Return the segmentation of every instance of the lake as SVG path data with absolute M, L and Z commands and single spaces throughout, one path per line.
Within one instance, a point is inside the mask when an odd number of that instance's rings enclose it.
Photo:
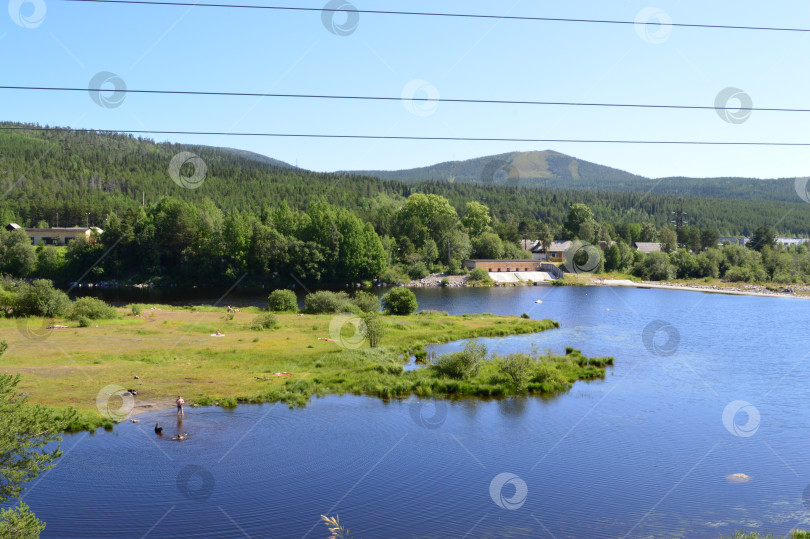
M 483 340 L 491 350 L 503 352 L 536 348 L 560 352 L 570 344 L 590 356 L 610 355 L 617 359 L 604 380 L 576 383 L 570 392 L 553 398 L 439 401 L 390 401 L 351 396 L 314 399 L 306 408 L 291 410 L 284 405 L 189 409 L 184 423 L 178 427 L 171 411 L 141 416 L 140 424 L 122 423 L 112 432 L 82 433 L 65 437 L 64 454 L 57 466 L 28 486 L 24 500 L 48 524 L 43 537 L 184 537 L 323 538 L 329 535 L 319 516 L 336 514 L 357 538 L 430 537 L 679 537 L 716 538 L 743 529 L 768 530 L 781 537 L 796 527 L 810 528 L 810 360 L 808 301 L 627 288 L 518 287 L 485 289 L 416 289 L 420 308 L 462 313 L 522 314 L 558 320 L 563 327 L 542 334 Z M 153 433 L 155 420 L 166 425 L 162 438 Z M 463 342 L 434 347 L 439 352 L 458 349 Z M 169 439 L 178 432 L 190 433 L 181 443 Z

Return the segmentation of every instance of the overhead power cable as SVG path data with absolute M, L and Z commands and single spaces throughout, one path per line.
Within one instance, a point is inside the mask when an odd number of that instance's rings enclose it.
M 156 134 L 216 136 L 274 137 L 293 138 L 357 139 L 391 140 L 495 142 L 565 143 L 624 144 L 659 145 L 700 145 L 723 146 L 765 146 L 806 147 L 810 146 L 810 142 L 720 141 L 674 140 L 630 140 L 608 139 L 578 139 L 467 137 L 413 136 L 399 136 L 344 134 L 287 133 L 253 132 L 160 130 L 96 129 L 78 129 L 50 127 L 1 126 L 1 130 L 56 131 L 64 131 L 98 133 Z
M 256 9 L 286 11 L 323 12 L 351 12 L 363 14 L 459 18 L 528 21 L 625 25 L 631 25 L 640 24 L 635 21 L 619 20 L 591 19 L 547 17 L 503 15 L 410 11 L 399 11 L 356 9 L 352 7 L 334 8 L 303 7 L 295 6 L 249 5 L 204 3 L 171 1 L 133 0 L 61 0 L 67 2 L 88 2 L 104 4 L 125 4 L 171 6 L 246 9 Z M 754 30 L 761 31 L 798 32 L 810 32 L 810 28 L 770 27 L 756 26 L 683 23 L 666 23 L 670 26 L 679 27 L 710 29 Z
M 13 90 L 78 92 L 106 92 L 144 94 L 179 95 L 260 97 L 265 98 L 290 98 L 313 99 L 382 101 L 407 101 L 441 103 L 487 104 L 550 106 L 610 107 L 619 108 L 632 108 L 694 110 L 785 112 L 808 113 L 810 109 L 775 107 L 753 107 L 681 105 L 656 104 L 582 102 L 482 99 L 415 97 L 367 96 L 345 95 L 235 92 L 211 91 L 171 90 L 112 89 L 98 88 L 24 86 L 0 85 L 0 89 Z

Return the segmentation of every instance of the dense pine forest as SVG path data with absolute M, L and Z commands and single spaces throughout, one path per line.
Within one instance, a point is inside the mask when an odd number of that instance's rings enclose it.
M 105 231 L 95 242 L 76 241 L 66 248 L 32 247 L 23 232 L 0 231 L 0 272 L 16 277 L 44 277 L 58 281 L 175 282 L 189 284 L 215 284 L 246 277 L 251 282 L 287 280 L 331 284 L 380 280 L 391 284 L 420 278 L 432 272 L 460 273 L 465 258 L 522 258 L 530 255 L 520 249 L 520 240 L 578 239 L 591 244 L 616 242 L 599 263 L 599 269 L 626 272 L 649 278 L 700 277 L 752 281 L 806 282 L 810 277 L 806 247 L 783 252 L 775 244 L 776 235 L 807 236 L 810 231 L 810 206 L 794 195 L 797 202 L 732 197 L 691 196 L 688 188 L 677 194 L 631 191 L 530 188 L 442 181 L 400 182 L 347 173 L 314 173 L 262 156 L 233 149 L 160 143 L 119 133 L 40 130 L 18 124 L 2 124 L 0 131 L 0 164 L 2 176 L 1 220 L 32 227 L 94 225 Z M 171 177 L 168 167 L 180 152 L 196 153 L 205 164 L 205 173 L 193 186 Z M 753 249 L 716 249 L 719 235 L 754 235 Z M 646 257 L 631 251 L 634 241 L 664 242 L 665 252 Z M 677 233 L 671 228 L 672 212 L 683 206 L 688 222 Z M 188 163 L 178 170 L 181 176 L 191 177 L 196 169 Z
M 691 225 L 716 229 L 721 235 L 750 235 L 759 226 L 776 226 L 779 234 L 799 236 L 810 234 L 810 207 L 795 194 L 792 181 L 671 179 L 658 182 L 622 173 L 622 182 L 604 181 L 602 185 L 571 180 L 572 188 L 526 188 L 441 181 L 399 182 L 348 173 L 334 174 L 316 173 L 298 169 L 265 157 L 229 149 L 161 143 L 118 133 L 0 129 L 0 166 L 3 196 L 0 200 L 0 219 L 33 226 L 42 220 L 53 225 L 58 211 L 60 226 L 84 225 L 87 221 L 100 227 L 111 210 L 119 214 L 140 205 L 144 195 L 147 203 L 156 203 L 164 195 L 196 204 L 209 200 L 222 210 L 259 214 L 265 206 L 276 207 L 283 199 L 291 208 L 303 210 L 314 201 L 322 201 L 354 211 L 361 219 L 372 222 L 379 234 L 390 233 L 384 220 L 405 198 L 416 192 L 443 196 L 460 212 L 468 200 L 487 204 L 496 220 L 517 225 L 523 220 L 540 221 L 556 227 L 563 222 L 572 203 L 586 203 L 600 222 L 651 222 L 660 228 L 668 224 L 681 199 Z M 172 157 L 183 150 L 197 153 L 205 162 L 208 170 L 203 184 L 198 189 L 186 189 L 172 182 L 167 172 Z M 20 124 L 0 123 L 0 127 L 27 127 Z M 583 173 L 587 166 L 580 164 L 581 178 L 590 177 Z

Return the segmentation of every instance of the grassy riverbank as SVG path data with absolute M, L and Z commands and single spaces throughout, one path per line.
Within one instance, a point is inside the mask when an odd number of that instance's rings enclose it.
M 721 537 L 721 539 L 782 539 L 770 534 L 763 534 L 756 532 L 745 533 L 741 532 L 737 532 L 735 535 L 729 538 Z M 800 530 L 796 530 L 791 532 L 789 539 L 810 539 L 810 532 Z
M 223 308 L 172 308 L 165 306 L 146 306 L 138 318 L 122 308 L 120 320 L 93 321 L 91 327 L 80 328 L 75 321 L 39 319 L 0 319 L 0 328 L 10 347 L 0 362 L 3 373 L 22 373 L 21 391 L 29 394 L 30 402 L 56 407 L 74 406 L 81 412 L 81 420 L 74 428 L 109 426 L 113 423 L 98 412 L 97 399 L 106 407 L 108 385 L 137 390 L 134 412 L 169 408 L 177 394 L 182 394 L 188 404 L 232 406 L 240 402 L 251 403 L 282 401 L 294 406 L 305 405 L 311 395 L 355 393 L 390 398 L 415 394 L 425 396 L 505 396 L 519 393 L 542 394 L 564 391 L 576 380 L 602 377 L 611 359 L 591 360 L 572 350 L 564 356 L 530 355 L 522 379 L 510 378 L 497 358 L 482 362 L 480 368 L 468 376 L 454 378 L 434 367 L 405 371 L 403 366 L 411 355 L 424 358 L 424 345 L 472 338 L 534 333 L 558 327 L 555 321 L 496 316 L 491 314 L 454 316 L 434 312 L 382 317 L 386 332 L 379 348 L 370 349 L 366 341 L 354 350 L 330 341 L 330 322 L 334 327 L 336 315 L 278 314 L 278 329 L 257 331 L 249 326 L 260 311 L 247 308 L 228 321 Z M 349 323 L 343 325 L 343 336 L 352 336 L 355 328 Z M 119 409 L 121 397 L 112 397 L 109 407 Z M 67 329 L 42 329 L 53 323 L 68 325 Z M 219 328 L 225 337 L 211 337 Z M 285 372 L 293 376 L 275 376 Z

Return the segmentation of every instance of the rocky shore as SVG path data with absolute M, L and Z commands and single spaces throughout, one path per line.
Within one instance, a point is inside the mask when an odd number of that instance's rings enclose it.
M 720 282 L 703 284 L 691 282 L 687 283 L 677 282 L 638 281 L 602 279 L 594 275 L 578 275 L 575 284 L 581 286 L 616 286 L 642 288 L 653 288 L 738 295 L 773 297 L 786 297 L 810 299 L 810 285 L 791 285 L 770 284 L 766 285 L 747 283 Z M 423 287 L 469 287 L 482 285 L 468 282 L 470 276 L 464 275 L 451 275 L 436 273 L 406 284 L 405 286 L 416 288 Z M 490 286 L 529 286 L 536 285 L 549 286 L 549 282 L 541 283 L 496 283 Z M 442 283 L 447 278 L 446 284 Z

